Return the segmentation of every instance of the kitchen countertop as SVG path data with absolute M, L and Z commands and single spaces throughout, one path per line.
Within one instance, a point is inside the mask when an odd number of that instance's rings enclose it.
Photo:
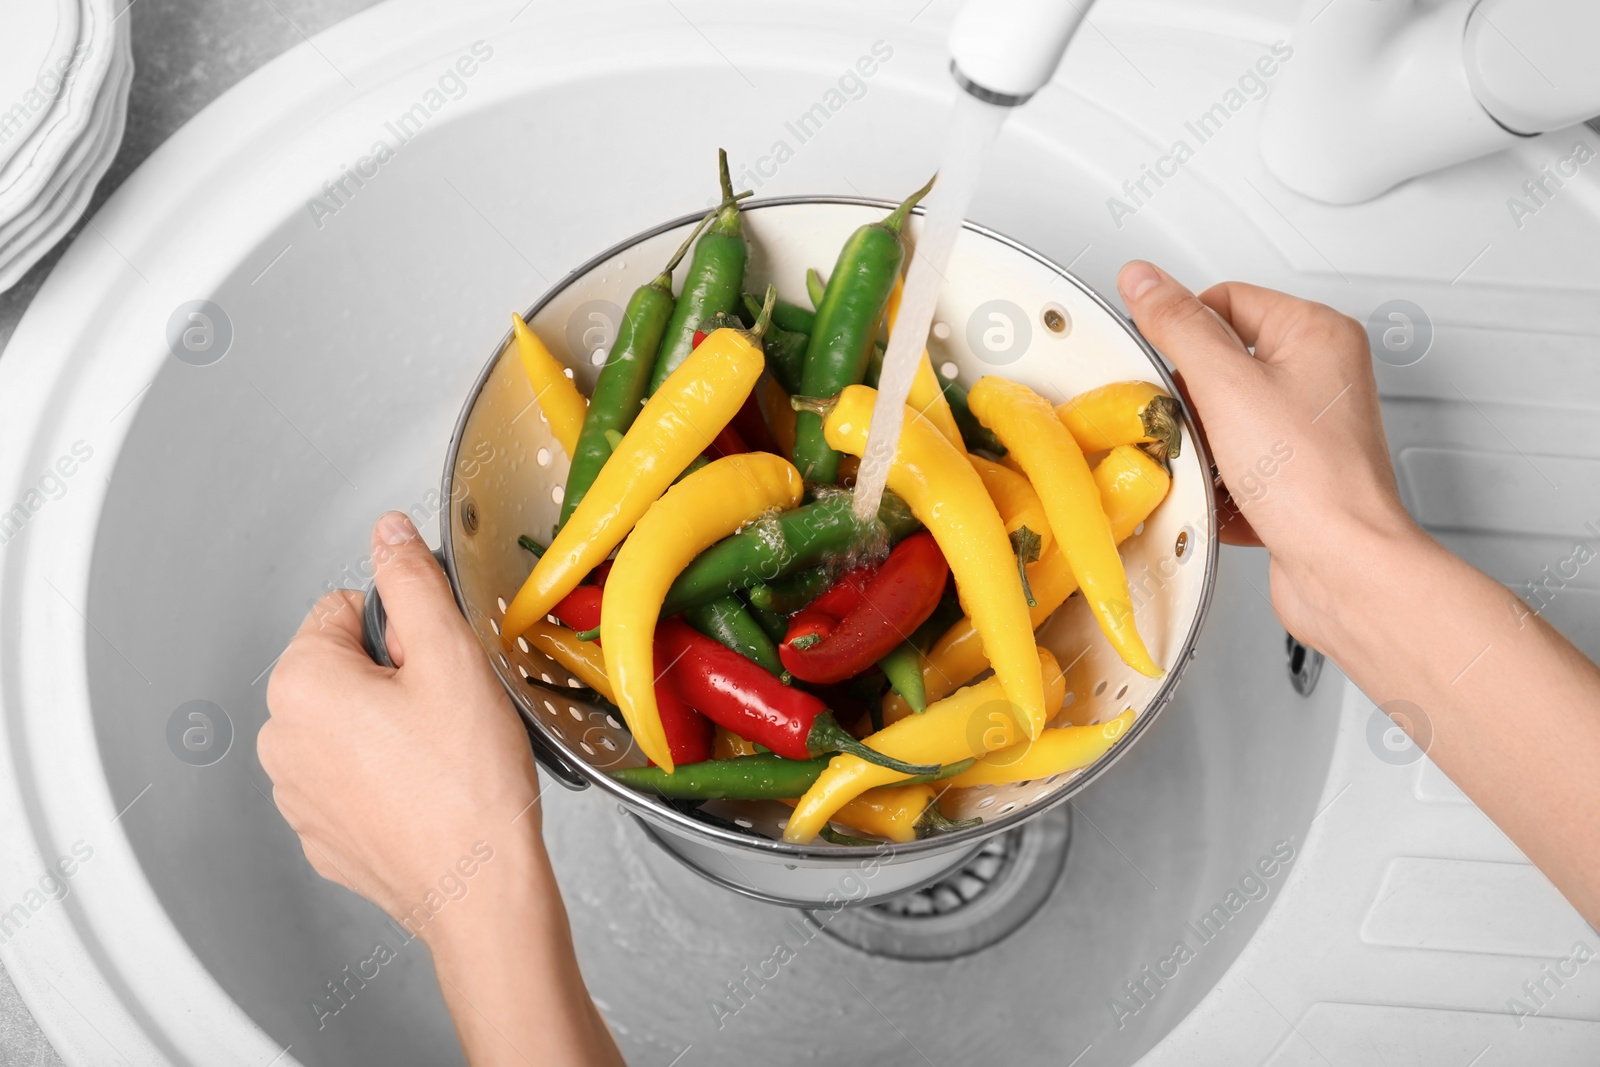
M 117 155 L 92 198 L 88 215 L 92 216 L 118 186 L 169 136 L 218 96 L 261 65 L 312 35 L 372 5 L 376 0 L 134 0 L 122 9 L 132 21 L 132 42 L 135 70 L 128 107 L 127 129 Z M 59 1067 L 61 1062 L 10 982 L 0 969 L 0 1062 L 15 1067 Z M 0 350 L 9 341 L 21 317 L 68 244 L 89 227 L 82 221 L 13 288 L 0 294 Z M 83 239 L 99 240 L 91 229 Z

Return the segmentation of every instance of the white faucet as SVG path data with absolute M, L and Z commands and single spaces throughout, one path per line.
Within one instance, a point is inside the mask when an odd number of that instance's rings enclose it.
M 970 94 L 989 103 L 1012 107 L 1023 103 L 1048 82 L 1089 5 L 1089 0 L 970 0 L 957 15 L 950 31 L 951 69 L 956 81 Z
M 1291 42 L 1294 51 L 1270 97 L 1263 122 L 1261 149 L 1267 168 L 1289 188 L 1331 204 L 1367 201 L 1412 177 L 1492 153 L 1530 136 L 1571 126 L 1600 114 L 1600 65 L 1591 54 L 1600 33 L 1600 4 L 1592 0 L 1453 0 L 1423 5 L 1415 0 L 1306 0 Z

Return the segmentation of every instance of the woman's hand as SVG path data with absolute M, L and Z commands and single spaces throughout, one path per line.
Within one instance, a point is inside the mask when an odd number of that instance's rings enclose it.
M 403 924 L 424 901 L 440 899 L 440 877 L 462 879 L 457 863 L 487 850 L 515 860 L 539 848 L 538 778 L 524 728 L 476 639 L 454 604 L 445 576 L 408 518 L 392 511 L 374 529 L 372 547 L 377 586 L 389 614 L 388 643 L 397 668 L 384 668 L 369 660 L 361 641 L 362 594 L 338 590 L 321 599 L 303 624 L 271 675 L 267 697 L 272 716 L 257 736 L 258 757 L 273 782 L 274 800 L 301 840 L 307 858 L 318 873 L 370 899 Z M 430 921 L 419 928 L 426 940 L 433 926 Z
M 539 784 L 526 732 L 476 638 L 456 608 L 445 577 L 408 518 L 389 512 L 378 522 L 372 542 L 377 585 L 388 613 L 388 647 L 397 668 L 378 667 L 365 653 L 361 638 L 362 594 L 341 590 L 319 600 L 275 668 L 267 691 L 271 717 L 257 736 L 258 756 L 273 782 L 274 798 L 316 872 L 372 900 L 428 946 L 463 1048 L 474 1067 L 532 1063 L 621 1064 L 620 1056 L 579 972 L 567 918 L 540 834 Z
M 1329 307 L 1237 281 L 1218 284 L 1195 296 L 1164 272 L 1139 260 L 1124 266 L 1118 281 L 1121 293 L 1143 335 L 1175 364 L 1182 385 L 1207 433 L 1207 442 L 1231 497 L 1221 503 L 1222 537 L 1231 543 L 1264 545 L 1271 553 L 1272 602 L 1284 624 L 1299 640 L 1330 653 L 1334 638 L 1322 625 L 1331 598 L 1339 596 L 1345 575 L 1373 538 L 1422 538 L 1401 504 L 1384 434 L 1367 337 L 1361 325 Z

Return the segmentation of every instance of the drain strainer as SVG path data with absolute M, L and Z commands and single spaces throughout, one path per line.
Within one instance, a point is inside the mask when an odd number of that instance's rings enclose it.
M 1048 898 L 1064 867 L 1071 836 L 1070 805 L 1062 805 L 984 843 L 959 869 L 927 885 L 876 904 L 844 910 L 824 916 L 811 913 L 826 934 L 850 946 L 875 955 L 906 960 L 946 960 L 974 953 L 996 944 L 1027 922 Z

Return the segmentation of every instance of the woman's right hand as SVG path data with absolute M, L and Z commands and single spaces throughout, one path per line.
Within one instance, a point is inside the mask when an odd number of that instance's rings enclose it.
M 1360 323 L 1326 306 L 1246 283 L 1224 282 L 1196 296 L 1166 273 L 1142 260 L 1124 266 L 1118 287 L 1139 329 L 1175 366 L 1232 500 L 1220 503 L 1223 539 L 1234 544 L 1263 544 L 1271 555 L 1272 603 L 1286 627 L 1300 640 L 1331 655 L 1336 640 L 1327 627 L 1350 567 L 1361 567 L 1364 547 L 1379 539 L 1423 537 L 1402 506 L 1384 434 L 1367 336 Z

